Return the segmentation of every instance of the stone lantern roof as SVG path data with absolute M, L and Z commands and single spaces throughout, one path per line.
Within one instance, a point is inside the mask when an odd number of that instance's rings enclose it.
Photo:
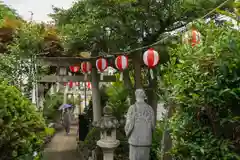
M 120 124 L 116 118 L 112 115 L 112 111 L 113 112 L 111 107 L 107 105 L 107 106 L 104 107 L 103 111 L 104 115 L 99 121 L 95 122 L 93 122 L 93 126 L 99 128 L 103 130 L 114 129 L 118 128 L 120 125 Z

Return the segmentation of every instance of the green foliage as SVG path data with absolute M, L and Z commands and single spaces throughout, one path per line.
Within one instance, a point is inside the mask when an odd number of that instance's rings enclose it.
M 44 29 L 42 26 L 42 25 L 31 23 L 23 23 L 22 26 L 17 29 L 16 28 L 16 33 L 13 40 L 9 46 L 8 49 L 8 51 L 12 54 L 18 55 L 22 57 L 28 57 L 28 58 L 32 56 L 37 55 L 42 51 L 41 44 L 43 44 L 44 37 L 43 36 Z
M 48 120 L 50 121 L 54 121 L 59 120 L 60 116 L 60 113 L 62 113 L 58 110 L 61 105 L 62 105 L 63 101 L 63 94 L 61 93 L 57 93 L 52 95 L 47 94 L 45 98 L 43 112 L 44 117 Z
M 20 18 L 20 17 L 16 12 L 15 10 L 11 8 L 6 5 L 1 1 L 0 2 L 0 27 L 3 27 L 5 22 L 4 20 L 7 18 L 11 20 L 21 19 Z
M 157 121 L 155 130 L 153 134 L 152 145 L 150 154 L 151 160 L 160 160 L 161 145 L 162 135 L 163 135 L 164 123 L 163 121 Z
M 158 39 L 159 39 L 164 32 L 174 30 L 185 25 L 188 22 L 201 16 L 225 0 L 207 0 L 191 1 L 173 0 L 155 1 L 119 0 L 115 1 L 111 0 L 82 0 L 74 3 L 70 9 L 66 10 L 54 8 L 55 13 L 51 15 L 55 21 L 59 30 L 64 37 L 65 46 L 71 55 L 80 51 L 91 49 L 97 42 L 97 50 L 107 53 L 123 51 L 134 48 L 153 43 Z
M 53 128 L 45 128 L 45 132 L 47 136 L 53 136 L 55 132 L 55 129 Z
M 100 138 L 100 130 L 99 128 L 95 128 L 95 127 L 91 129 L 87 135 L 84 141 L 84 145 L 88 147 L 88 148 L 92 150 L 95 149 L 96 143 Z
M 10 86 L 3 82 L 0 85 L 0 102 L 1 100 L 0 109 L 0 159 L 5 160 L 10 160 L 14 159 L 19 160 L 25 160 L 26 156 L 33 155 L 34 150 L 35 151 L 39 152 L 44 141 L 45 133 L 45 123 L 43 117 L 36 111 L 36 107 L 32 105 L 30 101 L 23 97 L 19 90 L 17 90 L 14 86 Z
M 239 132 L 237 129 L 239 126 L 239 121 L 236 120 L 240 113 L 238 107 L 240 94 L 239 90 L 240 80 L 239 82 L 240 72 L 240 40 L 239 38 L 240 34 L 238 30 L 233 29 L 233 25 L 226 21 L 222 26 L 218 26 L 211 21 L 207 24 L 199 22 L 198 29 L 203 36 L 201 44 L 192 48 L 188 46 L 180 44 L 171 50 L 171 61 L 164 69 L 165 74 L 163 78 L 166 89 L 167 97 L 167 101 L 175 103 L 178 107 L 176 107 L 176 112 L 170 122 L 170 128 L 172 131 L 173 146 L 172 153 L 175 159 L 182 160 L 198 159 L 205 160 L 211 159 L 216 160 L 222 159 L 227 160 L 240 159 L 235 153 L 240 149 L 236 147 L 239 146 Z M 178 58 L 178 63 L 175 62 Z
M 236 1 L 232 3 L 233 12 L 232 10 L 232 12 L 219 9 L 217 9 L 217 12 L 222 15 L 224 15 L 235 20 L 236 22 L 237 20 L 239 24 L 240 18 L 239 20 L 240 12 L 240 2 L 237 0 Z
M 106 92 L 109 98 L 108 101 L 108 105 L 112 108 L 113 112 L 113 114 L 119 121 L 125 115 L 129 106 L 128 101 L 127 103 L 128 94 L 128 90 L 124 85 L 122 82 L 114 82 L 113 84 L 107 87 Z

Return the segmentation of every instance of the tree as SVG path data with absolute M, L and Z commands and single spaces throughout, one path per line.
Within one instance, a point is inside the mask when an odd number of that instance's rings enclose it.
M 10 19 L 21 19 L 20 17 L 15 10 L 9 7 L 2 2 L 4 1 L 0 1 L 0 19 L 2 20 L 7 17 Z
M 42 151 L 42 146 L 44 142 L 44 139 L 46 135 L 46 125 L 44 120 L 41 114 L 37 112 L 35 106 L 33 106 L 29 100 L 25 98 L 22 94 L 16 87 L 8 85 L 6 82 L 1 81 L 0 86 L 0 94 L 1 94 L 0 98 L 1 102 L 0 117 L 0 159 L 5 160 L 10 160 L 14 159 L 19 160 L 33 159 L 33 154 L 36 150 L 38 153 Z
M 207 23 L 203 22 L 198 23 L 198 29 L 202 35 L 202 43 L 192 48 L 180 43 L 176 48 L 171 48 L 171 57 L 170 62 L 166 65 L 163 80 L 165 87 L 165 93 L 169 93 L 166 97 L 166 101 L 174 103 L 176 106 L 174 116 L 168 121 L 173 141 L 173 146 L 171 153 L 175 159 L 183 160 L 188 159 L 199 159 L 203 160 L 212 159 L 227 159 L 235 160 L 239 159 L 239 129 L 239 118 L 240 112 L 238 106 L 240 93 L 238 89 L 239 81 L 240 62 L 239 59 L 240 55 L 238 50 L 240 42 L 238 38 L 240 34 L 239 30 L 234 29 L 230 22 L 226 22 L 221 25 L 216 24 L 213 20 Z M 179 60 L 176 64 L 176 55 Z
M 124 0 L 83 0 L 75 2 L 71 8 L 66 10 L 54 8 L 55 13 L 51 15 L 60 31 L 63 36 L 67 53 L 70 54 L 76 55 L 81 51 L 94 49 L 93 56 L 110 54 L 108 53 L 124 52 L 128 50 L 149 45 L 169 34 L 163 34 L 172 31 L 184 26 L 191 21 L 202 16 L 225 0 L 201 0 L 197 1 L 193 0 L 164 0 L 160 1 L 156 0 L 150 1 Z M 144 50 L 136 50 L 132 55 L 135 80 L 135 88 L 142 88 L 141 80 L 142 78 L 141 71 L 142 65 L 141 54 Z M 148 93 L 150 105 L 156 110 L 157 102 L 156 88 L 157 83 L 156 79 L 146 78 L 150 84 Z M 148 74 L 147 77 L 151 77 Z
M 75 53 L 83 50 L 92 48 L 93 44 L 98 43 L 98 50 L 107 53 L 110 48 L 110 52 L 117 52 L 144 46 L 151 44 L 157 40 L 162 33 L 174 30 L 186 25 L 189 22 L 197 18 L 202 16 L 222 2 L 224 0 L 206 1 L 199 1 L 195 2 L 194 0 L 182 1 L 178 0 L 162 1 L 147 1 L 125 0 L 108 0 L 104 1 L 98 0 L 82 0 L 74 3 L 70 9 L 66 10 L 54 8 L 55 13 L 51 15 L 62 33 L 65 36 L 68 49 L 77 51 Z

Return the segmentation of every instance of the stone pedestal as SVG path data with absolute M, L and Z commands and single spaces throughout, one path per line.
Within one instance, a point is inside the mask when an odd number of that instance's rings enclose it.
M 103 153 L 104 157 L 103 155 L 104 160 L 113 160 L 114 158 L 114 150 L 119 146 L 120 142 L 119 140 L 113 141 L 109 141 L 99 140 L 98 142 L 97 140 L 97 145 L 102 148 Z

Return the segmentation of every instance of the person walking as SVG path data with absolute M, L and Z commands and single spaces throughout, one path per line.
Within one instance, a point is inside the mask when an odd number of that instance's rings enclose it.
M 71 120 L 71 117 L 69 109 L 65 109 L 63 117 L 63 123 L 67 136 L 70 132 Z

